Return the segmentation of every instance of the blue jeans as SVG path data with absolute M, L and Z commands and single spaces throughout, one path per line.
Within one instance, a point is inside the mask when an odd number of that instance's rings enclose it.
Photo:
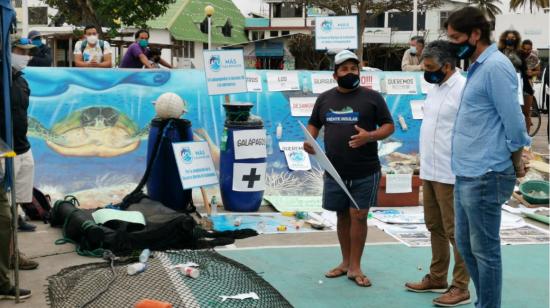
M 454 195 L 455 201 L 455 236 L 457 245 L 476 288 L 477 298 L 475 305 L 478 308 L 501 307 L 502 267 L 500 241 L 501 205 L 510 198 L 513 191 L 516 179 L 514 168 L 510 167 L 502 172 L 490 172 L 478 177 L 471 178 L 457 176 Z

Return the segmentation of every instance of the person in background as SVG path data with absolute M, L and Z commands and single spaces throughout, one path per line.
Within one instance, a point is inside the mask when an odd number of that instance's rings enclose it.
M 154 68 L 149 61 L 151 57 L 151 50 L 148 48 L 149 44 L 149 33 L 146 29 L 141 29 L 136 32 L 134 36 L 135 42 L 130 45 L 123 58 L 119 67 L 122 68 Z M 172 66 L 164 60 L 160 59 L 158 63 L 163 66 L 170 68 L 172 68 Z
M 432 254 L 431 263 L 429 271 L 420 282 L 409 282 L 404 285 L 409 291 L 418 292 L 435 292 L 444 294 L 432 300 L 434 305 L 447 307 L 467 304 L 471 302 L 468 287 L 470 278 L 463 259 L 460 255 L 455 241 L 454 224 L 454 189 L 455 177 L 451 169 L 451 141 L 454 124 L 460 104 L 460 96 L 467 80 L 455 67 L 457 60 L 450 43 L 446 41 L 433 41 L 425 48 L 422 58 L 425 70 L 424 78 L 428 83 L 436 84 L 428 93 L 423 107 L 424 115 L 420 131 L 420 177 L 423 181 L 423 200 L 425 224 L 430 233 Z M 447 279 L 450 262 L 449 244 L 451 244 L 455 262 L 453 272 L 453 279 L 449 288 Z
M 410 48 L 406 50 L 403 56 L 401 65 L 402 71 L 422 71 L 421 58 L 423 49 L 425 43 L 423 38 L 419 36 L 416 36 L 410 39 Z
M 28 64 L 31 58 L 29 54 L 32 49 L 37 48 L 26 38 L 21 38 L 15 35 L 11 39 L 12 51 L 11 55 L 12 75 L 12 81 L 10 90 L 14 152 L 18 155 L 13 159 L 15 179 L 14 183 L 16 195 L 16 203 L 27 203 L 32 201 L 32 195 L 34 176 L 34 162 L 30 144 L 27 138 L 28 122 L 27 110 L 29 105 L 30 90 L 27 82 L 23 77 L 22 71 Z M 15 263 L 15 255 L 13 247 L 13 238 L 11 207 L 4 187 L 5 169 L 4 159 L 0 164 L 0 299 L 15 299 L 16 291 L 9 278 L 9 269 L 12 269 Z M 34 269 L 39 266 L 37 262 L 30 260 L 19 254 L 19 268 L 25 270 Z M 31 298 L 31 290 L 19 289 L 20 299 Z M 5 126 L 3 123 L 0 127 L 0 138 L 7 140 Z M 0 107 L 0 119 L 5 120 L 4 108 L 3 103 Z
M 394 132 L 393 120 L 383 97 L 377 92 L 360 85 L 360 66 L 358 57 L 347 49 L 335 55 L 335 68 L 333 76 L 338 86 L 321 94 L 317 99 L 307 126 L 308 131 L 314 138 L 318 137 L 320 131 L 324 126 L 324 143 L 328 158 L 338 172 L 357 204 L 353 203 L 334 178 L 327 174 L 324 176 L 323 199 L 323 209 L 337 212 L 337 232 L 343 261 L 324 275 L 328 278 L 346 276 L 360 287 L 370 287 L 371 282 L 361 269 L 361 260 L 367 235 L 367 219 L 369 208 L 376 205 L 378 188 L 380 183 L 381 170 L 376 141 L 385 139 Z M 304 151 L 314 155 L 315 151 L 311 144 L 304 142 Z
M 149 63 L 151 64 L 151 68 L 157 69 L 161 67 L 160 65 L 161 55 L 161 49 L 152 47 L 151 49 L 150 47 L 150 56 Z M 146 68 L 145 65 L 144 68 Z
M 526 39 L 522 43 L 520 52 L 521 56 L 525 59 L 527 66 L 527 75 L 531 83 L 535 80 L 540 77 L 541 71 L 541 62 L 538 56 L 537 51 L 533 49 L 533 44 L 531 40 Z
M 531 120 L 531 109 L 534 96 L 534 91 L 527 75 L 528 68 L 527 67 L 527 63 L 522 55 L 520 47 L 521 38 L 519 33 L 514 30 L 507 30 L 501 34 L 498 44 L 498 49 L 507 56 L 512 63 L 517 73 L 520 75 L 522 87 L 523 101 L 522 110 L 525 120 L 528 133 L 532 125 Z
M 516 181 L 516 177 L 525 177 L 526 169 L 522 159 L 523 148 L 531 143 L 525 127 L 525 123 L 520 109 L 518 93 L 518 78 L 515 68 L 504 54 L 498 51 L 496 44 L 491 44 L 491 25 L 484 12 L 477 8 L 468 6 L 452 13 L 444 25 L 447 30 L 447 36 L 455 48 L 456 55 L 460 59 L 469 58 L 471 62 L 453 131 L 451 161 L 452 171 L 456 175 L 454 193 L 455 219 L 455 237 L 460 254 L 463 258 L 475 287 L 477 298 L 475 308 L 486 308 L 501 307 L 502 283 L 502 268 L 500 232 L 502 205 L 511 197 Z
M 84 28 L 85 39 L 78 41 L 75 45 L 74 53 L 75 57 L 75 64 L 77 67 L 98 68 L 112 68 L 112 51 L 108 42 L 98 38 L 98 32 L 96 27 L 92 25 L 89 25 Z
M 35 67 L 51 67 L 52 61 L 51 49 L 45 44 L 43 42 L 41 34 L 39 31 L 33 30 L 28 33 L 28 39 L 32 41 L 32 44 L 36 46 L 32 53 L 32 58 L 28 64 L 28 66 Z

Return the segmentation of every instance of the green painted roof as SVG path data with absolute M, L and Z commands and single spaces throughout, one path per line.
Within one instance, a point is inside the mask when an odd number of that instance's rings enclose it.
M 189 41 L 208 42 L 208 35 L 200 31 L 200 23 L 205 19 L 204 9 L 206 5 L 211 5 L 215 8 L 215 12 L 212 18 L 212 44 L 230 45 L 243 43 L 248 41 L 244 31 L 245 22 L 245 18 L 240 11 L 231 0 L 176 0 L 176 2 L 170 5 L 166 13 L 157 19 L 148 21 L 147 25 L 153 29 L 167 29 L 176 40 Z M 232 26 L 231 37 L 225 37 L 221 30 L 229 19 Z

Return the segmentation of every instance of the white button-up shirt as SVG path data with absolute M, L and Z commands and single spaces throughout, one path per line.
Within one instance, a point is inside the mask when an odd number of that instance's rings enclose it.
M 432 181 L 449 184 L 455 184 L 455 176 L 451 169 L 451 153 L 453 129 L 460 103 L 462 92 L 466 82 L 466 78 L 457 70 L 447 81 L 440 85 L 436 85 L 429 91 L 423 108 L 424 112 L 424 116 L 420 132 L 420 178 L 424 180 Z

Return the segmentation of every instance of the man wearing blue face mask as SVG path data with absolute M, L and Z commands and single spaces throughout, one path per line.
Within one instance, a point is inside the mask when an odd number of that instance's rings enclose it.
M 425 43 L 423 38 L 419 36 L 416 36 L 410 39 L 410 48 L 406 50 L 403 56 L 402 61 L 402 71 L 422 71 L 421 58 Z
M 328 278 L 335 278 L 345 275 L 357 285 L 363 287 L 368 287 L 372 284 L 362 271 L 360 263 L 367 234 L 367 217 L 370 207 L 375 206 L 377 201 L 377 192 L 381 176 L 377 145 L 377 141 L 384 139 L 393 133 L 394 129 L 393 119 L 382 96 L 375 91 L 360 86 L 359 70 L 359 61 L 355 53 L 345 50 L 335 55 L 335 70 L 333 76 L 339 86 L 321 94 L 317 99 L 307 129 L 315 139 L 324 126 L 324 142 L 327 156 L 343 180 L 359 208 L 355 206 L 334 179 L 327 174 L 324 178 L 323 199 L 323 208 L 337 212 L 337 232 L 341 248 L 342 262 L 324 275 Z M 304 148 L 307 153 L 314 154 L 314 150 L 310 144 L 305 141 Z
M 455 240 L 454 231 L 454 204 L 453 195 L 455 176 L 451 169 L 451 138 L 454 124 L 460 103 L 460 96 L 467 80 L 454 68 L 457 61 L 451 44 L 446 41 L 436 41 L 429 44 L 425 49 L 422 57 L 425 70 L 424 77 L 426 81 L 435 85 L 428 93 L 423 107 L 424 114 L 420 134 L 420 177 L 423 181 L 423 200 L 425 224 L 430 232 L 432 255 L 429 271 L 420 282 L 409 282 L 404 285 L 410 291 L 419 292 L 445 293 L 432 301 L 434 305 L 447 307 L 461 305 L 470 303 L 470 296 L 468 286 L 470 278 L 465 264 L 458 251 Z M 447 278 L 450 261 L 450 253 L 449 244 L 452 244 L 455 261 L 452 284 L 448 286 Z
M 36 48 L 33 50 L 32 54 L 33 58 L 29 61 L 28 66 L 45 67 L 50 67 L 52 63 L 51 49 L 47 45 L 43 43 L 41 34 L 39 31 L 33 30 L 28 33 L 28 38 Z
M 149 47 L 149 31 L 141 29 L 136 32 L 134 36 L 136 41 L 130 45 L 123 58 L 120 65 L 120 68 L 140 68 L 144 67 L 150 69 L 154 68 L 150 61 L 149 61 L 152 57 L 151 51 Z M 172 68 L 172 66 L 164 60 L 160 59 L 158 63 L 165 67 Z
M 516 71 L 508 58 L 498 51 L 496 44 L 491 44 L 491 24 L 480 9 L 472 7 L 466 7 L 451 14 L 445 24 L 450 42 L 455 45 L 457 57 L 471 61 L 452 137 L 452 152 L 451 165 L 456 177 L 454 194 L 455 202 L 455 231 L 457 245 L 474 283 L 477 296 L 476 307 L 490 308 L 501 306 L 502 277 L 502 266 L 500 240 L 501 206 L 511 197 L 516 181 L 516 177 L 523 177 L 526 171 L 522 159 L 522 148 L 530 144 L 518 99 L 518 81 Z

